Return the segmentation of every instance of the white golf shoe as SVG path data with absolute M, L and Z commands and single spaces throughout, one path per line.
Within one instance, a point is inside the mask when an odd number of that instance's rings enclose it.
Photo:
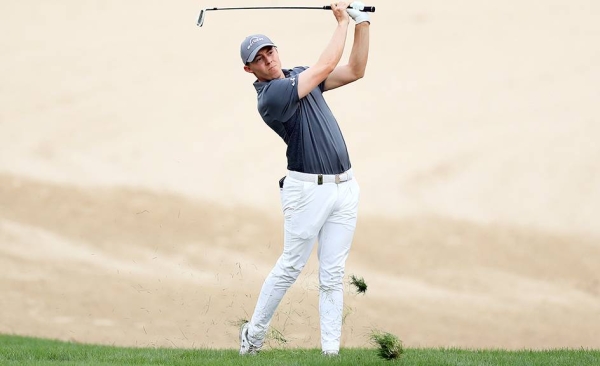
M 261 349 L 262 345 L 256 346 L 249 341 L 248 337 L 248 333 L 249 323 L 247 322 L 241 326 L 240 331 L 240 348 L 239 355 L 256 355 Z

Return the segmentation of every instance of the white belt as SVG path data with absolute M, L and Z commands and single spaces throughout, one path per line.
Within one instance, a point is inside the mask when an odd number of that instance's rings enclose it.
M 316 183 L 320 185 L 324 183 L 332 183 L 339 184 L 351 180 L 353 177 L 353 173 L 352 169 L 350 169 L 344 173 L 338 174 L 317 174 L 305 173 L 294 171 L 288 171 L 288 176 L 295 179 L 303 181 L 312 182 Z

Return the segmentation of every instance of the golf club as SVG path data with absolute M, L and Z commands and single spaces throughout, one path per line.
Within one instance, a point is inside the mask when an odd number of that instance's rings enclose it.
M 254 10 L 277 9 L 300 10 L 308 10 L 306 9 L 315 10 L 331 10 L 331 6 L 313 7 L 287 6 L 277 6 L 273 7 L 238 7 L 216 8 L 218 7 L 202 9 L 198 19 L 197 24 L 200 28 L 203 25 L 206 12 L 208 11 L 227 10 Z M 366 6 L 360 11 L 367 12 L 375 12 L 375 6 Z

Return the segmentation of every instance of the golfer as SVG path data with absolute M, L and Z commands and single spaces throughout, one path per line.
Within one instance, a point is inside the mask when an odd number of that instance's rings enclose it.
M 242 325 L 240 332 L 240 354 L 255 354 L 260 351 L 273 316 L 281 300 L 302 271 L 318 239 L 318 248 L 320 295 L 319 302 L 321 345 L 323 355 L 338 355 L 342 328 L 344 270 L 356 227 L 359 196 L 359 186 L 354 174 L 345 142 L 338 123 L 323 96 L 324 92 L 346 85 L 363 77 L 368 59 L 370 19 L 368 13 L 359 11 L 365 5 L 359 2 L 350 4 L 339 2 L 331 5 L 337 25 L 329 43 L 314 66 L 282 69 L 277 47 L 267 36 L 259 34 L 248 36 L 241 44 L 241 55 L 245 71 L 255 76 L 254 86 L 257 92 L 258 110 L 264 122 L 280 136 L 287 145 L 287 174 L 279 182 L 284 221 L 284 235 L 283 252 L 264 282 L 251 321 Z M 353 44 L 348 64 L 338 67 L 344 49 L 350 17 L 356 22 Z

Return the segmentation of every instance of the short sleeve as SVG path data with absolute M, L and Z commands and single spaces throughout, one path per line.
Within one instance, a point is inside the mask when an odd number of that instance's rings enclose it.
M 259 111 L 264 120 L 268 122 L 277 121 L 286 122 L 295 114 L 299 104 L 297 74 L 288 78 L 272 80 L 264 87 L 259 103 Z
M 299 74 L 300 73 L 308 69 L 310 67 L 308 66 L 300 66 L 294 68 L 293 71 Z M 318 86 L 321 92 L 324 92 L 325 90 L 325 84 L 326 80 L 325 80 L 318 85 Z

